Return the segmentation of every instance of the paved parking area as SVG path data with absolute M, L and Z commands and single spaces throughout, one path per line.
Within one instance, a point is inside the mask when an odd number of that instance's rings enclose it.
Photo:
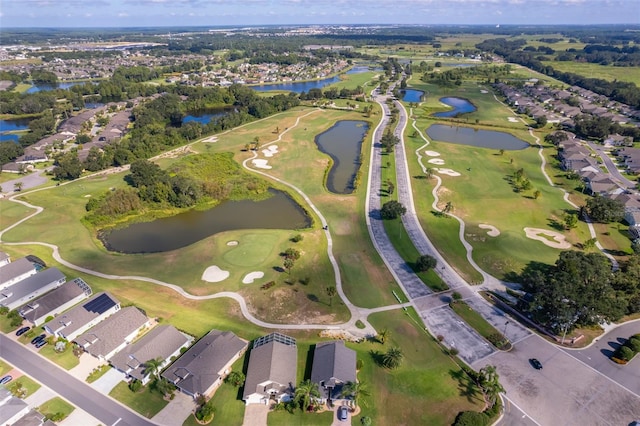
M 458 356 L 470 364 L 491 354 L 495 349 L 484 339 L 453 312 L 447 305 L 443 307 L 421 312 L 419 313 L 431 332 L 434 336 L 443 335 L 446 346 L 455 348 L 459 351 Z
M 632 421 L 640 417 L 640 398 L 578 360 L 536 335 L 531 335 L 516 344 L 511 352 L 496 352 L 472 365 L 475 370 L 489 364 L 496 366 L 501 382 L 507 391 L 507 396 L 527 414 L 533 418 L 541 425 L 572 425 L 614 426 L 627 425 Z M 534 370 L 529 363 L 529 358 L 537 358 L 544 365 L 542 370 Z
M 486 320 L 501 333 L 505 334 L 511 342 L 517 342 L 531 334 L 531 332 L 509 316 L 505 315 L 504 311 L 486 302 L 478 295 L 475 295 L 465 300 L 465 302 L 481 315 Z

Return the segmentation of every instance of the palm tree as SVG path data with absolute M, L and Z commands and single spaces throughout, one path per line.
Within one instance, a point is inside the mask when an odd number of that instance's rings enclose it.
M 534 191 L 533 196 L 535 200 L 536 198 L 536 200 L 540 197 L 541 193 L 541 191 L 539 190 L 535 190 L 537 191 Z
M 295 389 L 294 398 L 294 403 L 299 404 L 303 411 L 307 411 L 313 399 L 322 397 L 321 396 L 318 388 L 318 384 L 311 381 L 312 380 L 307 379 L 299 384 L 299 386 Z
M 336 287 L 332 286 L 330 286 L 325 288 L 325 290 L 330 300 L 330 306 L 332 306 L 332 299 L 336 294 L 337 292 Z
M 14 182 L 14 189 L 16 192 L 20 192 L 21 191 L 23 186 L 23 182 L 18 181 L 20 182 Z
M 156 357 L 158 358 L 148 360 L 144 363 L 145 367 L 145 371 L 149 374 L 150 377 L 155 378 L 157 379 L 160 368 L 164 360 L 160 357 Z
M 451 201 L 448 201 L 445 206 L 442 211 L 442 212 L 446 214 L 449 213 L 454 209 L 453 205 Z
M 388 330 L 389 329 L 383 328 L 378 335 L 378 339 L 380 342 L 380 343 L 384 345 L 390 333 Z
M 499 382 L 499 377 L 496 371 L 496 366 L 488 365 L 479 370 L 479 385 L 483 392 L 486 402 L 492 407 L 495 403 L 499 393 L 506 392 Z
M 356 381 L 358 382 L 350 382 L 345 383 L 342 389 L 341 394 L 342 397 L 350 397 L 353 401 L 356 408 L 361 397 L 370 396 L 370 393 L 366 384 L 367 383 Z
M 426 168 L 425 172 L 425 176 L 427 179 L 431 179 L 433 177 L 434 173 L 434 172 L 433 168 Z
M 390 369 L 398 368 L 404 356 L 401 349 L 397 347 L 391 347 L 387 352 L 382 355 L 382 365 Z

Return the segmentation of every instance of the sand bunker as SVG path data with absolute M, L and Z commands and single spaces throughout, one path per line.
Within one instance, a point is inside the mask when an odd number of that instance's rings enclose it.
M 433 159 L 428 160 L 428 163 L 439 165 L 444 165 L 445 163 L 445 161 L 441 159 L 437 158 L 433 158 Z
M 226 243 L 227 246 L 236 246 L 238 245 L 238 241 L 232 240 Z
M 269 165 L 268 164 L 268 160 L 260 159 L 255 159 L 251 161 L 256 168 L 265 169 L 270 169 L 273 168 Z
M 492 237 L 496 237 L 500 235 L 500 232 L 495 226 L 487 224 L 478 224 L 479 228 L 488 230 L 487 235 Z
M 461 174 L 451 169 L 445 168 L 439 168 L 438 167 L 437 172 L 441 174 L 445 174 L 449 176 L 458 177 L 456 176 L 461 176 Z
M 212 265 L 205 270 L 202 275 L 202 280 L 209 282 L 219 282 L 224 280 L 229 277 L 230 273 L 219 268 L 218 266 Z
M 218 137 L 216 136 L 212 136 L 203 140 L 202 142 L 206 142 L 213 143 L 218 141 Z
M 277 153 L 278 153 L 278 146 L 276 145 L 271 145 L 265 149 L 262 150 L 263 155 L 266 157 L 271 157 Z
M 480 92 L 481 93 L 485 94 L 489 92 L 488 91 L 483 89 L 481 89 Z
M 428 150 L 424 152 L 425 154 L 426 155 L 432 157 L 436 157 L 440 156 L 440 153 L 433 151 Z
M 249 272 L 242 280 L 243 285 L 244 284 L 248 284 L 253 283 L 254 280 L 257 279 L 264 277 L 264 273 L 260 271 Z
M 507 117 L 508 121 L 511 122 L 518 122 L 518 119 L 514 117 Z
M 527 237 L 531 239 L 537 240 L 542 242 L 546 245 L 553 248 L 562 249 L 567 249 L 572 247 L 571 243 L 567 242 L 565 236 L 557 232 L 549 230 L 536 228 L 524 228 Z M 543 235 L 551 236 L 554 241 L 548 240 L 550 239 L 544 237 Z

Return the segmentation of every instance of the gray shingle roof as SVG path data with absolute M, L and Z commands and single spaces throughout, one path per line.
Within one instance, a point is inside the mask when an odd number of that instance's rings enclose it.
M 111 358 L 110 363 L 118 369 L 125 372 L 141 381 L 146 375 L 145 367 L 144 363 L 152 359 L 160 358 L 165 360 L 189 342 L 189 338 L 174 327 L 170 325 L 159 325 L 153 329 L 133 344 L 127 346 Z
M 100 356 L 104 357 L 119 346 L 124 343 L 126 337 L 133 333 L 150 320 L 136 307 L 130 306 L 120 310 L 114 314 L 74 339 L 74 341 L 85 348 L 85 350 L 95 356 Z
M 217 330 L 212 330 L 195 344 L 168 368 L 161 376 L 175 384 L 184 391 L 192 395 L 203 394 L 220 378 L 224 368 L 235 355 L 247 347 L 247 342 L 229 331 L 224 332 Z
M 346 347 L 343 341 L 330 341 L 318 343 L 315 348 L 311 376 L 311 381 L 318 384 L 322 392 L 324 387 L 333 389 L 332 395 L 328 395 L 328 389 L 323 396 L 333 398 L 338 397 L 343 383 L 356 381 L 356 352 Z
M 278 393 L 283 393 L 296 386 L 297 356 L 297 347 L 294 339 L 277 333 L 272 333 L 271 335 L 258 339 L 261 343 L 261 345 L 252 349 L 249 362 L 244 391 L 243 399 L 247 399 L 251 395 L 256 393 L 267 396 L 269 390 L 277 389 Z M 279 336 L 283 336 L 288 339 L 280 339 Z
M 7 282 L 12 280 L 16 277 L 20 276 L 29 272 L 30 271 L 36 272 L 34 264 L 25 258 L 21 258 L 0 267 L 0 288 Z
M 48 291 L 53 288 L 46 288 L 53 285 L 58 286 L 65 282 L 66 278 L 62 272 L 56 268 L 50 268 L 28 277 L 0 291 L 0 305 L 6 306 L 12 309 L 28 301 L 28 297 L 34 293 Z
M 91 289 L 81 278 L 77 278 L 67 282 L 50 292 L 38 298 L 26 305 L 21 309 L 20 314 L 27 320 L 33 323 L 38 319 L 46 316 L 53 312 L 70 301 L 75 299 L 82 294 L 86 294 L 87 298 L 91 293 Z
M 102 292 L 96 294 L 91 298 L 80 305 L 55 318 L 55 319 L 46 325 L 55 332 L 62 332 L 63 335 L 70 336 L 104 313 L 104 311 L 91 309 L 93 302 L 100 298 L 108 298 L 114 305 L 118 305 L 119 301 L 117 299 L 107 292 Z

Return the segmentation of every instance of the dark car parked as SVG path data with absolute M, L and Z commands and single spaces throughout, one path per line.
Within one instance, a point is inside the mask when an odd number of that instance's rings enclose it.
M 533 368 L 537 369 L 538 370 L 542 369 L 543 367 L 540 361 L 535 358 L 530 358 L 529 361 Z
M 16 336 L 20 336 L 24 334 L 31 329 L 29 328 L 31 327 L 27 326 L 21 328 L 16 331 Z
M 48 343 L 47 342 L 47 341 L 43 339 L 43 340 L 38 341 L 35 345 L 36 348 L 40 348 Z
M 46 336 L 46 334 L 42 334 L 36 337 L 31 340 L 31 344 L 37 344 L 39 342 L 44 340 Z

